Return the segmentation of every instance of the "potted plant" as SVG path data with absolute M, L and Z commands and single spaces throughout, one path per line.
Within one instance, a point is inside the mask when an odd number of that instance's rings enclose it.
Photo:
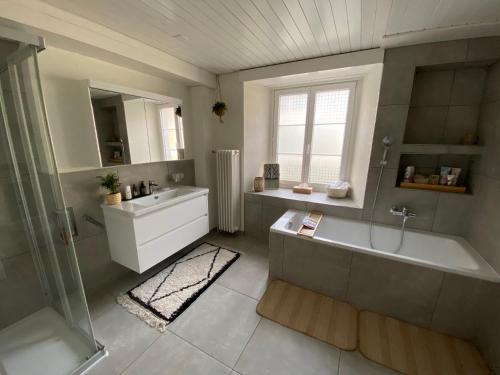
M 217 115 L 219 118 L 220 123 L 223 123 L 222 116 L 224 116 L 227 110 L 227 106 L 224 102 L 220 101 L 218 101 L 213 105 L 212 109 L 213 113 Z
M 101 186 L 108 190 L 109 194 L 105 195 L 105 201 L 107 205 L 113 205 L 121 203 L 121 194 L 119 190 L 120 183 L 118 175 L 115 173 L 110 173 L 105 176 L 100 176 L 96 177 L 100 180 L 100 186 Z
M 226 103 L 222 100 L 222 94 L 219 77 L 217 74 L 216 78 L 217 90 L 216 101 L 212 108 L 212 112 L 219 117 L 219 121 L 220 123 L 224 123 L 225 122 L 221 119 L 225 114 L 227 111 L 227 107 Z

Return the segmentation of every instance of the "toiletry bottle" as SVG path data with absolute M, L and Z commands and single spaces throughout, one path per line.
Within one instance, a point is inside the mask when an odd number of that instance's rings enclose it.
M 130 185 L 126 185 L 125 188 L 125 199 L 128 200 L 132 199 L 132 194 L 131 187 Z
M 140 187 L 140 194 L 141 196 L 145 196 L 146 194 L 146 187 L 143 180 L 142 182 L 141 180 Z
M 136 186 L 134 183 L 132 186 L 132 194 L 133 198 L 135 198 L 139 196 L 139 191 L 138 191 Z

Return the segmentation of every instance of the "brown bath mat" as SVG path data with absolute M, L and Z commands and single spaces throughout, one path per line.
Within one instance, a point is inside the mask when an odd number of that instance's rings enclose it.
M 355 350 L 357 342 L 357 310 L 349 304 L 337 301 L 331 298 L 290 284 L 279 280 L 274 280 L 270 284 L 257 306 L 257 313 L 264 317 L 290 328 L 333 345 L 344 350 Z
M 359 349 L 362 354 L 369 359 L 382 365 L 405 374 L 416 375 L 466 375 L 470 374 L 481 375 L 490 373 L 484 361 L 478 351 L 470 344 L 462 340 L 411 325 L 398 320 L 375 313 L 362 310 L 359 315 L 359 330 L 360 334 Z

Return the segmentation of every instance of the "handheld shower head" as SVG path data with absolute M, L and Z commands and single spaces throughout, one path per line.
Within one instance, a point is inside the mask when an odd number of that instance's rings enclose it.
M 381 162 L 380 163 L 381 166 L 385 166 L 387 163 L 387 158 L 388 152 L 392 142 L 391 138 L 389 136 L 385 136 L 382 140 L 382 142 L 384 146 L 384 150 Z
M 392 139 L 388 136 L 386 136 L 382 139 L 382 143 L 383 143 L 385 147 L 389 147 L 392 143 Z

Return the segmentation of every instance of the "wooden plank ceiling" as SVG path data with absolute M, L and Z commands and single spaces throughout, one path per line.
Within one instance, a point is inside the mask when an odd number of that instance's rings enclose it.
M 500 0 L 494 0 L 172 0 L 42 0 L 47 3 L 100 24 L 214 73 L 221 73 L 315 57 L 373 48 L 383 46 L 385 35 L 390 37 L 429 30 L 439 30 L 457 27 L 476 27 L 480 25 L 496 25 L 500 19 Z

